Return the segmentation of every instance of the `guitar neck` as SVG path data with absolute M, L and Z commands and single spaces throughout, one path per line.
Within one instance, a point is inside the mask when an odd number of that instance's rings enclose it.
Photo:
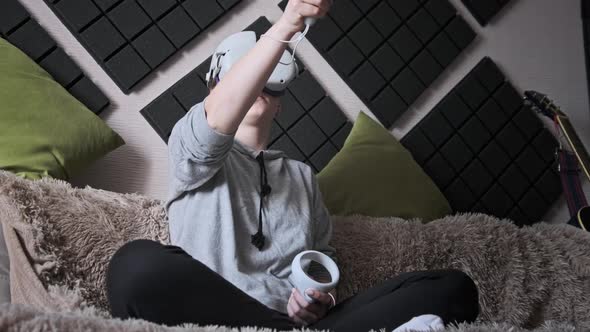
M 590 156 L 583 143 L 577 134 L 568 117 L 558 116 L 558 122 L 568 141 L 570 145 L 574 151 L 583 170 L 589 181 L 590 179 Z

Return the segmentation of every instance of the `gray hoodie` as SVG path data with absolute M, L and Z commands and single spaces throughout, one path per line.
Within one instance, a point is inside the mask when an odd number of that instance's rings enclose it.
M 170 193 L 167 209 L 172 244 L 178 246 L 246 293 L 272 309 L 285 313 L 292 286 L 287 279 L 291 270 L 290 266 L 294 257 L 302 251 L 311 249 L 320 251 L 334 258 L 335 250 L 329 244 L 332 233 L 332 227 L 328 212 L 323 202 L 315 176 L 308 165 L 288 158 L 282 151 L 263 150 L 263 165 L 259 152 L 240 143 L 231 135 L 224 135 L 212 129 L 207 122 L 203 102 L 192 108 L 175 126 L 169 139 Z M 265 242 L 260 250 L 251 243 L 251 235 L 258 233 L 262 167 L 266 170 L 268 184 L 271 188 L 270 193 L 262 199 L 261 221 Z M 322 274 L 317 271 L 308 272 L 316 277 Z

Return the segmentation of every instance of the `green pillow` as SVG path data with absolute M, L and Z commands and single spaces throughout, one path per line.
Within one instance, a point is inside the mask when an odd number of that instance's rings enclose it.
M 332 215 L 349 215 L 358 214 L 377 217 L 421 218 L 426 221 L 437 219 L 452 212 L 448 202 L 434 183 L 423 171 L 410 154 L 388 131 L 365 114 L 361 113 L 342 149 L 318 175 L 318 181 L 326 206 Z
M 0 37 L 0 168 L 30 179 L 37 179 L 48 176 L 66 180 L 73 174 L 104 155 L 124 144 L 123 139 L 106 125 L 103 121 L 72 96 L 47 73 L 18 49 Z

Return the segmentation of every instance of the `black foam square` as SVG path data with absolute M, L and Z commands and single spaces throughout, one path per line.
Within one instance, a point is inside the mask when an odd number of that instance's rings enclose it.
M 315 123 L 310 117 L 306 115 L 291 128 L 288 131 L 288 135 L 293 138 L 293 139 L 304 154 L 308 157 L 312 155 L 318 148 L 328 140 L 328 138 Z
M 452 92 L 445 97 L 437 107 L 440 111 L 452 125 L 456 129 L 460 128 L 467 119 L 471 116 L 472 112 L 469 108 L 461 99 L 456 93 Z
M 106 17 L 102 17 L 97 21 L 95 22 L 82 32 L 81 36 L 90 47 L 95 55 L 102 60 L 106 59 L 126 43 L 123 37 Z
M 427 46 L 427 48 L 439 63 L 444 67 L 449 66 L 458 55 L 459 55 L 460 51 L 451 40 L 446 33 L 440 32 Z
M 562 192 L 562 186 L 560 178 L 558 174 L 554 170 L 548 169 L 538 180 L 535 184 L 535 187 L 541 195 L 545 198 L 547 202 L 553 202 L 557 200 L 561 196 Z
M 473 110 L 477 110 L 486 100 L 489 94 L 483 86 L 477 81 L 475 77 L 470 75 L 465 78 L 456 88 L 458 93 L 469 107 Z
M 163 140 L 167 142 L 170 135 L 176 123 L 185 116 L 186 112 L 170 93 L 165 93 L 159 97 L 141 111 L 142 114 L 154 128 Z
M 412 104 L 423 92 L 425 89 L 425 87 L 412 71 L 407 67 L 401 71 L 396 78 L 392 81 L 391 85 L 394 89 L 404 100 L 408 105 Z
M 382 89 L 386 82 L 383 78 L 372 65 L 368 62 L 364 62 L 350 77 L 356 92 L 360 93 L 360 97 L 364 98 L 366 100 L 370 100 Z
M 336 43 L 332 49 L 328 51 L 327 56 L 332 62 L 335 69 L 343 75 L 347 76 L 351 73 L 363 62 L 364 58 L 363 54 L 358 49 L 352 42 L 349 38 L 345 37 Z
M 150 72 L 150 68 L 148 66 L 131 46 L 127 45 L 121 51 L 116 54 L 106 62 L 105 66 L 110 71 L 111 75 L 115 78 L 119 85 L 126 89 L 130 89 L 134 85 Z
M 516 157 L 526 145 L 526 140 L 517 128 L 510 121 L 500 132 L 496 137 L 496 141 L 500 144 L 512 159 L 516 158 Z
M 108 16 L 114 24 L 127 39 L 131 39 L 148 26 L 151 22 L 149 17 L 137 3 L 135 0 L 124 0 L 124 1 L 108 12 Z
M 421 40 L 423 44 L 427 44 L 427 42 L 435 36 L 439 29 L 438 25 L 432 16 L 423 8 L 420 8 L 407 22 L 407 24 L 417 37 Z
M 313 44 L 317 48 L 321 51 L 327 51 L 333 45 L 343 36 L 343 32 L 333 20 L 328 16 L 317 21 L 313 28 L 308 33 L 307 37 Z
M 545 127 L 537 115 L 536 116 L 531 108 L 525 106 L 515 115 L 513 119 L 513 123 L 518 127 L 528 140 L 532 139 Z
M 91 80 L 86 77 L 83 77 L 71 86 L 68 90 L 74 97 L 89 108 L 92 112 L 97 113 L 101 111 L 109 105 L 109 101 L 106 97 Z
M 418 0 L 406 0 L 402 1 L 396 0 L 388 0 L 389 5 L 391 6 L 402 19 L 406 19 L 419 8 L 420 4 L 419 4 Z
M 351 131 L 353 126 L 350 122 L 347 122 L 344 126 L 337 131 L 330 139 L 333 144 L 339 149 L 342 149 L 345 142 L 349 135 Z
M 353 0 L 354 3 L 365 13 L 369 12 L 380 0 Z
M 91 0 L 62 0 L 55 5 L 55 8 L 72 27 L 74 30 L 79 31 L 86 26 L 92 21 L 101 15 L 101 12 Z
M 457 212 L 466 212 L 470 211 L 471 207 L 477 202 L 467 185 L 460 178 L 456 178 L 454 182 L 450 186 L 446 188 L 444 192 L 445 196 L 449 201 L 453 209 Z
M 153 19 L 157 19 L 177 4 L 176 0 L 137 0 L 139 3 L 145 10 Z
M 180 48 L 192 39 L 200 32 L 200 28 L 196 25 L 184 10 L 180 7 L 176 7 L 159 21 L 158 25 L 171 42 L 173 43 L 176 48 Z
M 353 42 L 361 51 L 365 56 L 369 56 L 379 45 L 383 41 L 383 37 L 379 33 L 372 25 L 368 20 L 364 19 L 357 24 L 347 33 L 349 37 Z
M 240 0 L 217 0 L 220 5 L 226 10 L 230 9 L 236 5 Z
M 442 114 L 439 112 L 432 112 L 427 115 L 423 121 L 421 121 L 419 126 L 422 131 L 430 140 L 436 148 L 440 148 L 454 133 L 453 129 Z
M 303 162 L 306 158 L 303 154 L 295 144 L 289 137 L 288 135 L 281 135 L 273 144 L 270 148 L 276 150 L 283 151 L 289 158 Z
M 494 141 L 491 141 L 480 153 L 478 157 L 494 177 L 499 177 L 502 173 L 510 164 L 511 160 L 504 150 Z
M 415 128 L 405 136 L 401 142 L 412 154 L 414 158 L 418 164 L 422 165 L 435 153 L 436 149 L 432 142 L 417 128 Z
M 406 103 L 402 99 L 394 90 L 388 86 L 383 90 L 381 91 L 371 103 L 372 108 L 375 114 L 386 128 L 391 127 L 396 120 L 400 117 L 407 108 Z
M 443 69 L 426 49 L 424 49 L 414 58 L 410 64 L 411 68 L 417 75 L 425 86 L 428 86 L 432 84 L 438 76 L 442 73 Z
M 95 4 L 101 9 L 105 12 L 107 11 L 111 8 L 116 4 L 120 2 L 122 0 L 94 0 Z
M 463 139 L 469 146 L 472 150 L 476 154 L 489 142 L 491 138 L 490 134 L 481 122 L 477 117 L 472 117 L 467 121 L 459 131 L 459 132 Z
M 25 8 L 16 0 L 2 0 L 2 10 L 0 10 L 0 34 L 6 35 L 11 30 L 15 28 L 24 21 L 29 18 L 29 15 Z
M 443 190 L 452 182 L 456 175 L 454 170 L 450 164 L 444 159 L 440 153 L 436 153 L 424 166 L 426 172 L 432 179 L 437 185 L 439 189 Z
M 319 171 L 323 170 L 324 168 L 332 159 L 339 151 L 333 146 L 331 142 L 328 141 L 313 154 L 309 159 L 313 166 Z
M 484 104 L 477 112 L 477 117 L 482 121 L 485 126 L 491 133 L 495 135 L 507 123 L 509 119 L 494 99 L 490 98 Z
M 494 185 L 482 198 L 482 202 L 490 214 L 502 218 L 506 217 L 514 206 L 514 203 L 505 191 L 498 185 Z
M 388 40 L 389 43 L 397 53 L 401 56 L 404 61 L 408 62 L 419 52 L 422 47 L 422 45 L 415 35 L 410 31 L 406 25 L 402 25 Z
M 38 60 L 42 56 L 51 50 L 55 46 L 55 42 L 37 22 L 33 20 L 28 20 L 25 24 L 8 36 L 8 41 L 25 53 L 28 56 L 34 60 Z
M 333 3 L 328 15 L 338 24 L 343 31 L 349 30 L 352 26 L 362 18 L 363 14 L 358 8 L 358 7 L 349 0 L 340 0 Z
M 269 142 L 270 142 L 269 146 L 272 146 L 277 139 L 283 135 L 283 130 L 280 126 L 276 121 L 273 121 L 272 126 L 271 124 L 271 129 Z
M 386 43 L 382 45 L 377 50 L 370 58 L 371 62 L 375 67 L 387 80 L 391 80 L 404 66 L 404 62 L 398 54 Z
M 268 146 L 272 146 L 277 139 L 278 138 L 284 133 L 283 130 L 276 121 L 273 121 L 271 126 L 270 129 L 270 137 Z
M 180 81 L 174 85 L 171 91 L 178 100 L 185 110 L 190 110 L 192 107 L 201 102 L 206 98 L 209 93 L 209 90 L 206 85 L 201 79 L 196 71 L 192 71 Z
M 523 170 L 526 175 L 531 182 L 536 181 L 539 176 L 543 173 L 546 168 L 546 164 L 544 160 L 541 159 L 532 147 L 529 146 L 522 151 L 519 155 L 516 160 L 517 165 Z
M 428 0 L 424 6 L 428 11 L 435 19 L 439 25 L 444 26 L 456 15 L 456 11 L 454 7 L 446 0 Z
M 457 135 L 453 135 L 447 142 L 440 150 L 446 160 L 448 160 L 454 168 L 457 173 L 461 172 L 466 165 L 473 159 L 473 153 L 463 140 Z
M 312 76 L 309 71 L 305 71 L 305 72 L 292 82 L 289 89 L 294 96 L 301 104 L 305 109 L 306 111 L 309 110 L 325 96 L 325 91 L 319 83 Z
M 515 224 L 519 226 L 529 225 L 533 223 L 528 219 L 528 218 L 520 209 L 518 206 L 515 206 L 509 213 L 506 217 L 513 221 L 514 221 Z
M 135 48 L 150 67 L 154 68 L 163 62 L 175 52 L 175 48 L 160 30 L 157 26 L 152 26 L 136 38 L 132 43 Z
M 336 133 L 337 130 L 344 125 L 347 121 L 346 117 L 335 103 L 330 97 L 326 97 L 312 109 L 309 113 L 310 115 L 326 135 L 331 136 Z
M 519 206 L 523 213 L 527 216 L 530 221 L 535 222 L 541 221 L 544 213 L 547 209 L 547 204 L 543 198 L 535 189 L 531 188 L 522 198 L 519 203 Z
M 305 111 L 299 103 L 293 96 L 291 93 L 287 92 L 281 97 L 281 110 L 276 118 L 277 122 L 284 128 L 286 129 L 290 128 L 293 124 L 305 114 Z
M 491 19 L 500 9 L 501 7 L 498 1 L 494 0 L 463 0 L 463 2 L 468 8 L 482 26 L 485 26 Z
M 402 22 L 401 20 L 389 5 L 382 1 L 367 15 L 368 18 L 381 34 L 382 36 L 386 37 L 390 35 L 400 26 Z
M 478 159 L 474 159 L 461 173 L 461 177 L 475 195 L 477 197 L 479 197 L 485 193 L 490 187 L 494 181 L 494 179 L 484 166 Z
M 462 50 L 466 48 L 475 38 L 476 34 L 473 30 L 461 16 L 457 15 L 453 19 L 445 28 L 446 32 L 453 41 L 458 48 Z
M 184 8 L 188 13 L 195 21 L 200 28 L 205 28 L 208 26 L 220 16 L 222 15 L 224 11 L 222 7 L 214 0 L 187 0 L 182 3 Z
M 523 99 L 516 89 L 508 82 L 505 82 L 494 94 L 494 98 L 502 108 L 507 115 L 511 117 L 520 109 L 523 103 Z
M 530 186 L 530 184 L 525 176 L 522 171 L 518 168 L 516 164 L 512 164 L 502 175 L 499 179 L 499 182 L 502 186 L 510 195 L 517 202 L 527 190 Z
M 480 64 L 476 68 L 474 72 L 479 82 L 491 93 L 504 83 L 505 77 L 494 62 L 489 58 L 484 58 Z
M 39 64 L 60 84 L 65 87 L 69 86 L 76 79 L 83 75 L 82 72 L 78 66 L 61 48 L 57 48 L 46 56 Z
M 559 146 L 558 142 L 552 134 L 549 131 L 545 130 L 532 140 L 532 144 L 541 158 L 547 163 L 549 164 L 553 163 L 556 159 L 556 150 Z

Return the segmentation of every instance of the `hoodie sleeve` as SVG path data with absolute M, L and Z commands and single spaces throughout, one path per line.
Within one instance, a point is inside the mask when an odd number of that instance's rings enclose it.
M 234 136 L 220 133 L 210 127 L 207 120 L 203 102 L 196 105 L 180 120 L 176 124 L 168 141 L 171 194 L 170 201 L 174 200 L 184 192 L 196 189 L 206 183 L 219 171 L 233 146 Z
M 337 263 L 336 251 L 330 244 L 332 237 L 332 224 L 329 213 L 323 201 L 319 186 L 314 175 L 312 175 L 314 192 L 314 208 L 313 215 L 314 231 L 313 235 L 314 239 L 314 245 L 313 250 L 321 252 L 332 258 Z M 309 265 L 308 272 L 314 279 L 329 280 L 330 278 L 330 273 L 320 265 L 314 262 Z

